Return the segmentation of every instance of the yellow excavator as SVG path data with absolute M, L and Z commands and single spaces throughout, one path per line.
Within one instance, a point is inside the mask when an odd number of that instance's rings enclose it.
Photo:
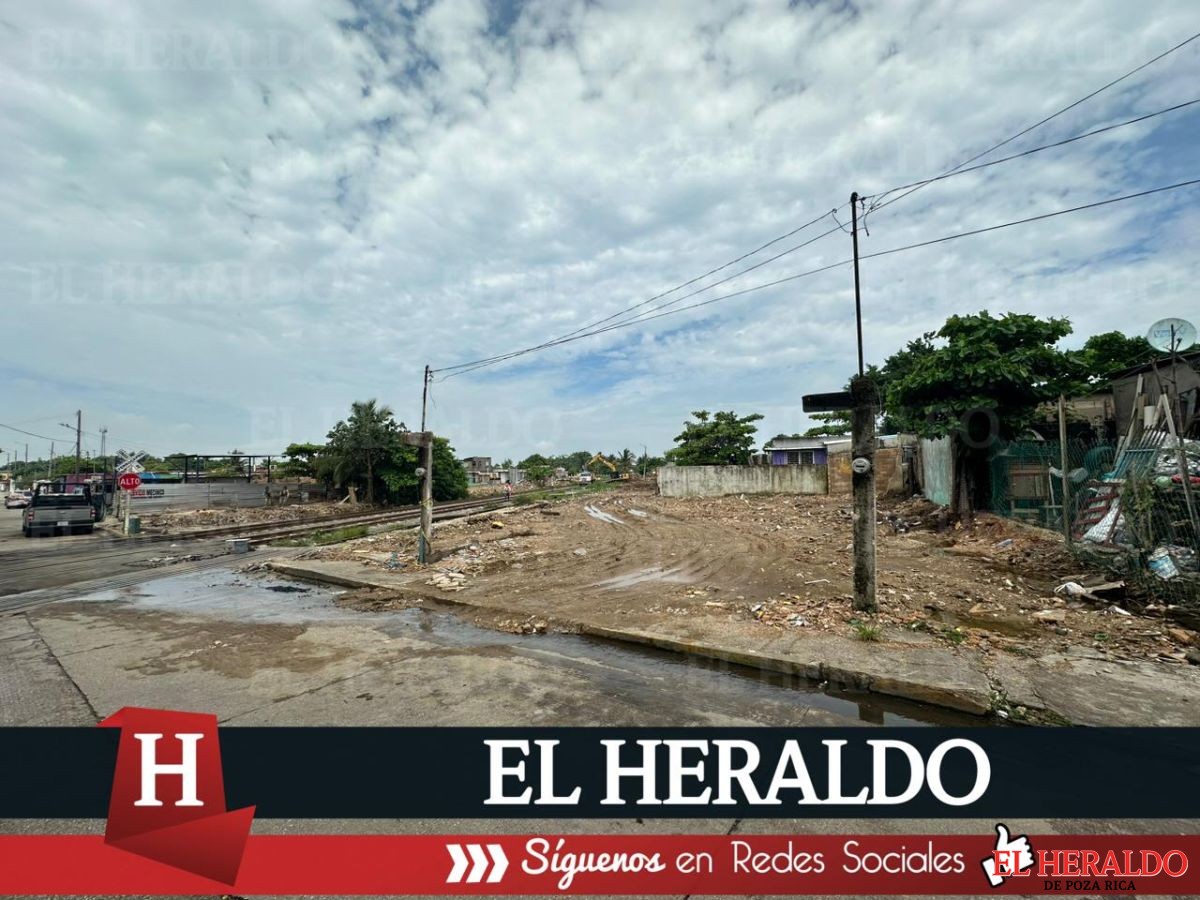
M 612 479 L 629 480 L 629 473 L 619 473 L 617 465 L 607 458 L 601 453 L 596 453 L 592 458 L 587 461 L 582 468 L 582 473 L 587 473 L 594 463 L 599 462 L 608 468 L 612 473 Z

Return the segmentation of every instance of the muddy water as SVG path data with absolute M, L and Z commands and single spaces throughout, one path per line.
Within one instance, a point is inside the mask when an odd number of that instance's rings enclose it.
M 982 726 L 991 723 L 986 719 L 864 692 L 844 691 L 795 677 L 633 645 L 568 634 L 515 635 L 477 627 L 453 615 L 420 608 L 380 612 L 363 612 L 337 607 L 335 599 L 341 591 L 263 574 L 245 574 L 223 569 L 165 578 L 117 590 L 99 592 L 76 599 L 91 602 L 117 602 L 143 609 L 232 622 L 271 625 L 368 624 L 394 636 L 414 636 L 443 646 L 487 648 L 490 653 L 505 652 L 588 673 L 589 677 L 607 680 L 615 692 L 648 682 L 673 684 L 690 697 L 755 718 L 755 710 L 813 708 L 870 724 Z M 763 724 L 782 724 L 763 712 Z

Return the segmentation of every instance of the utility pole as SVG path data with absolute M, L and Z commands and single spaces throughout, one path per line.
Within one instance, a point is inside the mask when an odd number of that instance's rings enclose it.
M 100 455 L 103 466 L 107 469 L 106 460 L 106 440 L 107 428 L 103 427 L 99 429 L 100 439 Z
M 1067 438 L 1066 407 L 1066 397 L 1061 392 L 1058 401 L 1059 434 L 1060 444 L 1060 460 L 1062 487 L 1062 528 L 1066 544 L 1070 546 L 1072 542 L 1070 514 L 1071 506 L 1071 486 L 1068 474 L 1069 460 Z
M 425 365 L 423 380 L 421 423 L 422 444 L 420 444 L 422 475 L 420 497 L 420 530 L 418 544 L 418 562 L 424 564 L 427 560 L 430 548 L 432 533 L 432 436 L 426 430 L 428 391 L 431 376 L 430 365 Z
M 876 387 L 870 379 L 860 375 L 850 381 L 850 392 L 853 398 L 851 457 L 853 504 L 854 597 L 853 608 L 858 611 L 874 613 L 877 608 L 876 585 L 876 502 L 874 460 L 876 439 Z
M 50 456 L 47 471 L 47 479 L 51 479 L 53 474 L 55 449 L 55 445 L 53 440 L 50 445 Z
M 82 429 L 82 415 L 81 410 L 77 410 L 76 433 L 75 456 L 75 473 L 77 481 L 80 473 L 81 439 Z
M 874 464 L 877 408 L 876 386 L 865 377 L 858 236 L 857 232 L 859 195 L 854 191 L 850 198 L 851 209 L 854 283 L 858 368 L 858 376 L 851 380 L 850 391 L 853 400 L 851 453 L 852 457 L 854 588 L 853 609 L 864 612 L 875 612 L 877 608 L 876 583 L 876 501 Z
M 850 200 L 851 208 L 854 282 L 858 361 L 858 376 L 864 376 L 863 332 L 862 323 L 860 282 L 859 269 L 859 252 L 857 232 L 857 211 L 859 200 L 858 192 L 852 192 Z
M 874 460 L 876 445 L 876 421 L 879 404 L 877 385 L 865 376 L 860 284 L 857 210 L 860 199 L 856 191 L 850 197 L 853 251 L 855 307 L 859 374 L 850 380 L 849 391 L 802 396 L 803 409 L 807 413 L 851 410 L 851 452 L 852 460 L 854 588 L 853 607 L 856 611 L 872 613 L 877 610 L 876 583 L 876 505 Z

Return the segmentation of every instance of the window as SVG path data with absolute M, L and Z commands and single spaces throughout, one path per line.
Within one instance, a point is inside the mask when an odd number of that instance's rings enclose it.
M 790 465 L 795 465 L 800 463 L 800 451 L 787 451 L 787 463 Z
M 800 451 L 799 463 L 807 465 L 813 465 L 815 461 L 815 451 L 811 450 Z

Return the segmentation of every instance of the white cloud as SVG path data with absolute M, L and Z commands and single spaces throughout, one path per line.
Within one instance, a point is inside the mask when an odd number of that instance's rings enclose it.
M 0 22 L 0 148 L 7 177 L 0 185 L 0 296 L 9 328 L 30 339 L 5 342 L 3 422 L 83 405 L 91 422 L 168 449 L 274 451 L 288 441 L 317 438 L 354 398 L 378 397 L 415 425 L 422 370 L 541 342 L 653 295 L 863 193 L 933 173 L 972 155 L 1184 38 L 1194 23 L 1179 3 L 1093 0 L 1068 6 L 931 3 L 582 4 L 543 0 L 518 8 L 460 0 L 404 8 L 384 4 L 22 5 Z M 840 386 L 854 365 L 851 277 L 844 268 L 436 384 L 432 424 L 465 452 L 504 456 L 581 447 L 666 446 L 693 408 L 766 412 L 763 436 L 804 426 L 800 394 Z M 1187 313 L 1196 274 L 1194 194 L 1177 193 L 867 261 L 863 269 L 868 360 L 876 361 L 954 312 L 1011 309 L 1071 316 L 1080 332 L 1141 331 L 1158 315 Z M 866 253 L 1195 176 L 1188 168 L 1198 114 L 1189 112 L 931 186 L 870 217 Z M 1191 46 L 1011 146 L 1018 149 L 1192 97 L 1199 55 Z M 714 291 L 725 292 L 846 258 L 850 238 L 838 233 Z M 54 329 L 53 371 L 38 335 Z

